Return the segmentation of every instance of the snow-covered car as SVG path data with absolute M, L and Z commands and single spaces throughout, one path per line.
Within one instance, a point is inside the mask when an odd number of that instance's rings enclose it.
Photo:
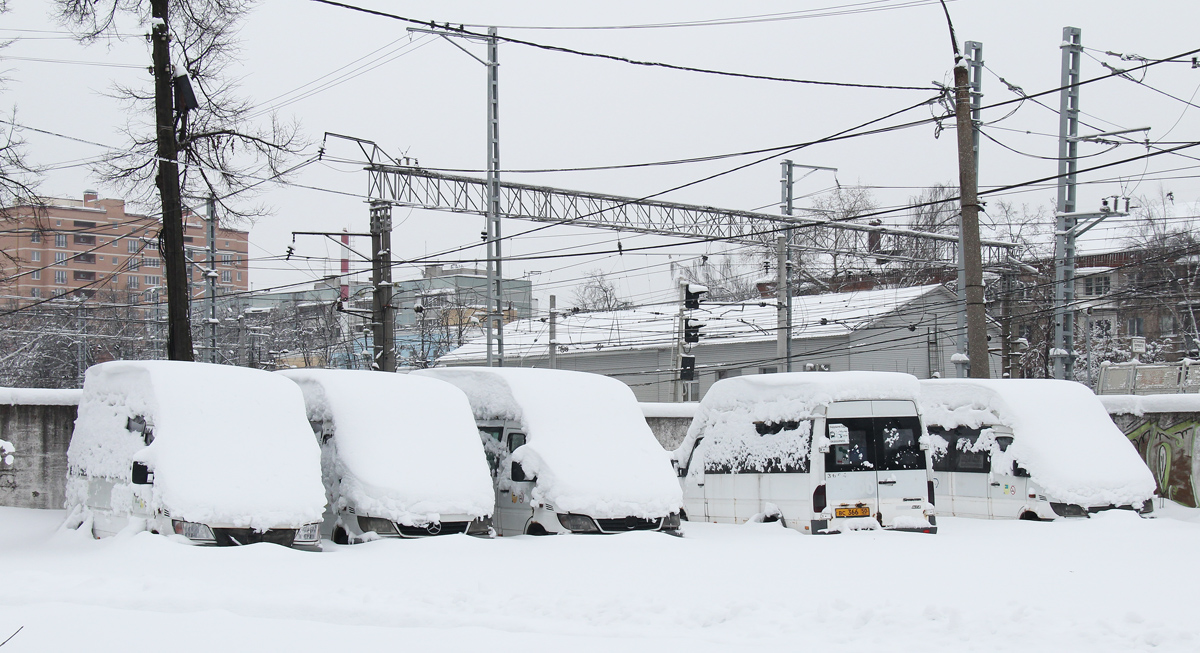
M 1133 445 L 1110 418 L 1099 398 L 1083 385 L 1072 381 L 1037 379 L 936 379 L 921 381 L 921 403 L 929 433 L 939 514 L 983 518 L 1048 520 L 1063 517 L 1082 517 L 1099 510 L 1122 508 L 1151 512 L 1156 481 Z
M 296 382 L 303 391 L 308 419 L 321 446 L 323 478 L 328 501 L 324 529 L 336 544 L 356 543 L 376 537 L 404 538 L 454 534 L 489 535 L 495 502 L 489 470 L 466 395 L 455 386 L 436 379 L 371 371 L 301 369 L 278 372 Z
M 912 375 L 886 372 L 802 372 L 734 377 L 716 382 L 704 397 L 686 437 L 672 455 L 683 490 L 686 515 L 688 520 L 727 523 L 779 519 L 788 527 L 803 533 L 815 534 L 874 528 L 937 533 L 932 481 L 918 405 L 919 381 Z
M 95 537 L 111 536 L 123 530 L 142 529 L 165 534 L 175 533 L 199 544 L 232 545 L 266 542 L 314 550 L 320 550 L 320 521 L 325 504 L 320 465 L 320 452 L 307 422 L 300 387 L 279 375 L 249 368 L 174 361 L 114 361 L 88 368 L 68 453 L 67 506 L 70 526 L 90 528 Z
M 496 531 L 502 535 L 568 533 L 615 533 L 639 530 L 677 532 L 682 496 L 666 453 L 653 436 L 631 389 L 619 381 L 601 375 L 562 370 L 511 368 L 455 367 L 421 370 L 410 373 L 445 380 L 464 390 L 470 402 L 494 481 Z

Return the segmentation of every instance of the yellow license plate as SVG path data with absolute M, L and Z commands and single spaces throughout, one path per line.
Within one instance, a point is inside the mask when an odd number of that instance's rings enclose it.
M 871 512 L 869 507 L 854 507 L 852 508 L 836 508 L 834 512 L 836 517 L 840 518 L 847 517 L 870 517 Z

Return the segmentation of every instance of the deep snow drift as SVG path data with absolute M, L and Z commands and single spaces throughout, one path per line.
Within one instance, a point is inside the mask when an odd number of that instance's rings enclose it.
M 683 495 L 668 458 L 648 426 L 632 390 L 621 381 L 600 375 L 563 370 L 519 368 L 436 368 L 411 373 L 450 381 L 466 392 L 477 419 L 504 419 L 519 422 L 526 431 L 527 444 L 514 452 L 513 459 L 538 480 L 533 499 L 550 503 L 558 512 L 573 512 L 603 518 L 631 516 L 655 518 L 680 510 Z
M 1098 397 L 1082 384 L 1069 381 L 1038 379 L 943 379 L 921 381 L 922 408 L 926 424 L 937 424 L 949 429 L 962 425 L 973 429 L 985 424 L 1009 426 L 1013 431 L 1013 444 L 1004 452 L 993 448 L 993 468 L 1008 467 L 1014 458 L 1054 500 L 1086 506 L 1137 505 L 1153 496 L 1156 486 L 1152 475 L 1130 441 L 1113 422 Z
M 269 529 L 319 521 L 326 502 L 320 476 L 320 451 L 306 419 L 300 387 L 282 376 L 249 368 L 176 361 L 115 361 L 88 368 L 68 456 L 67 507 L 87 505 L 88 477 L 106 477 L 128 486 L 133 461 L 146 463 L 155 475 L 149 509 L 167 509 L 172 518 L 215 525 Z M 128 428 L 131 419 L 142 419 L 152 438 Z
M 466 395 L 453 385 L 432 378 L 379 372 L 316 369 L 279 372 L 297 383 L 303 392 L 310 422 L 330 423 L 332 435 L 322 458 L 324 479 L 335 511 L 351 505 L 360 514 L 381 517 L 409 525 L 441 521 L 441 515 L 489 516 L 494 511 L 495 497 L 483 448 Z
M 1122 510 L 1052 523 L 945 518 L 936 537 L 873 530 L 813 538 L 773 524 L 721 525 L 684 522 L 684 539 L 656 533 L 479 539 L 463 535 L 339 546 L 324 542 L 325 553 L 307 553 L 267 544 L 221 549 L 192 546 L 146 533 L 95 541 L 78 532 L 55 532 L 63 512 L 0 508 L 0 547 L 5 589 L 0 595 L 0 640 L 24 626 L 3 653 L 58 651 L 127 651 L 138 642 L 154 642 L 173 651 L 357 650 L 500 651 L 560 650 L 593 652 L 860 651 L 866 652 L 1195 651 L 1200 643 L 1200 622 L 1195 619 L 1195 588 L 1200 586 L 1200 567 L 1185 561 L 1200 543 L 1200 524 L 1168 518 L 1200 513 L 1170 504 L 1151 521 Z

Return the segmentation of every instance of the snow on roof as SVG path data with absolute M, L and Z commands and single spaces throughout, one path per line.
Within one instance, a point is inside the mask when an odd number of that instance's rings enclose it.
M 648 418 L 693 418 L 698 410 L 700 404 L 696 402 L 640 402 L 640 407 L 644 416 Z
M 802 425 L 765 436 L 757 434 L 755 423 L 800 422 L 812 418 L 817 409 L 837 401 L 884 399 L 917 401 L 921 389 L 917 377 L 903 373 L 848 371 L 844 372 L 804 372 L 741 376 L 721 380 L 713 384 L 705 396 L 685 438 L 672 455 L 681 463 L 691 456 L 697 439 L 704 438 L 703 445 L 695 454 L 708 463 L 763 469 L 769 461 L 792 464 L 807 456 L 810 426 Z M 689 474 L 701 474 L 704 465 L 691 464 Z
M 256 528 L 291 527 L 320 520 L 326 502 L 320 476 L 320 452 L 306 419 L 300 388 L 283 377 L 251 368 L 173 361 L 114 361 L 90 367 L 86 374 L 75 429 L 67 452 L 70 473 L 129 481 L 133 461 L 143 461 L 154 473 L 153 508 L 167 508 L 173 518 L 204 523 Z M 141 434 L 127 429 L 130 418 L 143 418 L 154 436 L 147 447 Z M 81 505 L 86 501 L 86 480 L 82 496 L 68 488 L 68 504 Z
M 12 388 L 0 386 L 0 404 L 19 405 L 78 405 L 83 390 L 75 389 Z
M 974 428 L 986 425 L 1002 425 L 1012 428 L 1014 440 L 1003 458 L 1016 459 L 1053 500 L 1088 506 L 1113 505 L 1136 505 L 1152 496 L 1155 490 L 1155 481 L 1132 444 L 1112 421 L 1098 397 L 1082 384 L 1070 381 L 1035 379 L 937 379 L 921 381 L 922 407 L 926 423 L 939 425 L 947 429 L 962 425 Z M 998 451 L 993 451 L 993 467 L 1005 464 L 997 460 Z
M 561 315 L 557 323 L 556 343 L 568 351 L 625 350 L 672 347 L 675 343 L 675 332 L 679 308 L 678 303 L 667 303 L 617 311 L 601 311 Z M 943 290 L 939 284 L 913 287 L 793 297 L 793 339 L 805 339 L 846 335 L 875 321 L 926 295 Z M 703 340 L 710 343 L 723 340 L 756 341 L 776 340 L 778 314 L 774 298 L 727 305 L 701 305 L 701 309 L 692 311 L 690 316 L 704 323 Z M 545 355 L 549 344 L 548 323 L 538 319 L 525 319 L 506 324 L 504 328 L 506 355 L 514 358 Z M 440 358 L 440 362 L 481 361 L 486 356 L 486 340 L 481 335 Z
M 1185 412 L 1200 412 L 1200 394 L 1185 393 L 1183 394 L 1132 395 L 1097 395 L 1101 402 L 1110 414 L 1129 414 L 1140 416 L 1146 413 Z
M 303 392 L 310 422 L 331 422 L 333 437 L 327 445 L 333 455 L 323 457 L 324 473 L 334 509 L 352 505 L 358 514 L 381 517 L 413 526 L 441 520 L 441 515 L 487 516 L 494 512 L 495 496 L 483 448 L 466 395 L 451 384 L 427 377 L 371 371 L 304 369 L 278 372 L 299 384 Z
M 526 432 L 527 444 L 512 455 L 537 482 L 533 498 L 550 504 L 560 512 L 574 512 L 601 518 L 630 516 L 659 517 L 680 509 L 683 495 L 666 455 L 647 424 L 631 389 L 620 381 L 604 376 L 574 371 L 521 368 L 458 368 L 423 369 L 412 373 L 446 380 L 465 390 L 478 419 L 506 419 L 519 422 Z

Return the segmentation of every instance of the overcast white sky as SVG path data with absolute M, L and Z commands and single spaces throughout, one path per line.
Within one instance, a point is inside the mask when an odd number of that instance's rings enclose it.
M 504 169 L 557 168 L 659 161 L 812 141 L 928 98 L 926 91 L 836 88 L 731 78 L 641 67 L 502 43 L 500 50 L 501 156 Z M 910 86 L 949 83 L 953 57 L 941 6 L 924 1 L 809 0 L 804 2 L 612 1 L 602 3 L 360 0 L 349 3 L 420 19 L 501 27 L 502 35 L 582 50 L 713 69 L 807 79 Z M 303 0 L 264 0 L 242 26 L 242 65 L 233 71 L 247 97 L 301 123 L 316 149 L 326 131 L 372 139 L 393 155 L 409 155 L 426 167 L 480 169 L 485 165 L 485 67 L 439 37 L 409 36 L 404 23 Z M 1096 59 L 1129 67 L 1104 50 L 1161 59 L 1200 47 L 1195 1 L 1107 2 L 957 0 L 949 4 L 959 39 L 984 42 L 984 105 L 1015 98 L 996 75 L 1032 93 L 1059 86 L 1061 32 L 1068 25 L 1083 29 L 1084 80 L 1107 73 Z M 82 47 L 60 33 L 46 1 L 12 0 L 12 12 L 0 19 L 0 38 L 18 39 L 4 52 L 11 82 L 1 98 L 5 107 L 17 106 L 19 124 L 116 147 L 123 143 L 124 109 L 104 94 L 115 83 L 149 85 L 149 48 L 140 37 Z M 358 164 L 322 162 L 305 167 L 290 186 L 276 187 L 259 198 L 275 209 L 251 227 L 252 280 L 256 288 L 303 281 L 336 271 L 336 261 L 280 260 L 295 230 L 367 230 L 366 175 Z M 954 134 L 923 127 L 817 146 L 789 155 L 798 163 L 836 167 L 840 183 L 870 185 L 880 206 L 902 205 L 923 186 L 957 180 Z M 1081 104 L 1087 122 L 1105 129 L 1149 126 L 1152 141 L 1200 141 L 1200 111 L 1180 100 L 1199 101 L 1200 71 L 1185 63 L 1166 63 L 1149 68 L 1142 85 L 1116 78 L 1083 86 Z M 530 275 L 541 303 L 551 292 L 565 298 L 587 269 L 607 270 L 625 295 L 638 303 L 672 298 L 668 262 L 722 249 L 714 244 L 691 244 L 651 253 L 510 262 L 506 275 Z M 1080 209 L 1097 207 L 1101 196 L 1172 191 L 1179 207 L 1200 200 L 1200 158 L 1166 155 L 1082 175 L 1080 181 L 1113 180 L 1080 187 Z M 647 195 L 751 161 L 745 158 L 697 164 L 627 170 L 504 176 L 529 183 L 633 196 Z M 482 217 L 401 209 L 395 213 L 394 256 L 405 260 L 479 241 Z M 685 202 L 777 213 L 779 162 L 777 158 L 664 197 Z M 87 187 L 115 197 L 76 162 L 104 153 L 96 146 L 26 131 L 34 160 L 50 167 L 42 190 L 49 195 L 78 198 Z M 1027 101 L 1010 117 L 985 131 L 1014 150 L 1041 157 L 1056 157 L 1057 113 Z M 981 156 L 981 187 L 1006 185 L 1056 174 L 1056 162 L 1010 152 L 985 138 Z M 518 256 L 554 251 L 605 251 L 615 247 L 616 233 L 563 227 L 506 242 L 506 253 Z M 801 19 L 672 29 L 534 30 L 517 27 L 638 25 L 824 9 Z M 300 238 L 294 247 L 300 256 L 338 257 L 337 249 L 316 238 Z M 1138 156 L 1147 148 L 1129 144 L 1081 161 L 1081 167 Z M 1014 202 L 1050 206 L 1054 188 L 1042 187 L 1009 196 Z M 797 186 L 798 196 L 832 187 L 833 176 L 819 172 Z M 352 143 L 329 141 L 326 152 L 340 159 L 362 158 Z M 625 248 L 667 241 L 653 236 L 622 236 Z M 1016 105 L 985 111 L 984 121 L 999 120 Z M 891 122 L 929 117 L 931 110 L 921 107 Z M 506 221 L 505 234 L 527 230 L 533 223 Z M 418 277 L 419 267 L 400 268 L 396 278 Z M 1106 146 L 1083 144 L 1081 154 L 1100 154 Z M 447 258 L 484 256 L 479 247 Z M 317 81 L 341 83 L 312 94 Z M 125 31 L 135 36 L 146 31 L 131 22 Z M 463 43 L 482 58 L 483 45 Z M 1057 94 L 1041 99 L 1056 109 Z M 1182 153 L 1200 157 L 1200 147 Z

